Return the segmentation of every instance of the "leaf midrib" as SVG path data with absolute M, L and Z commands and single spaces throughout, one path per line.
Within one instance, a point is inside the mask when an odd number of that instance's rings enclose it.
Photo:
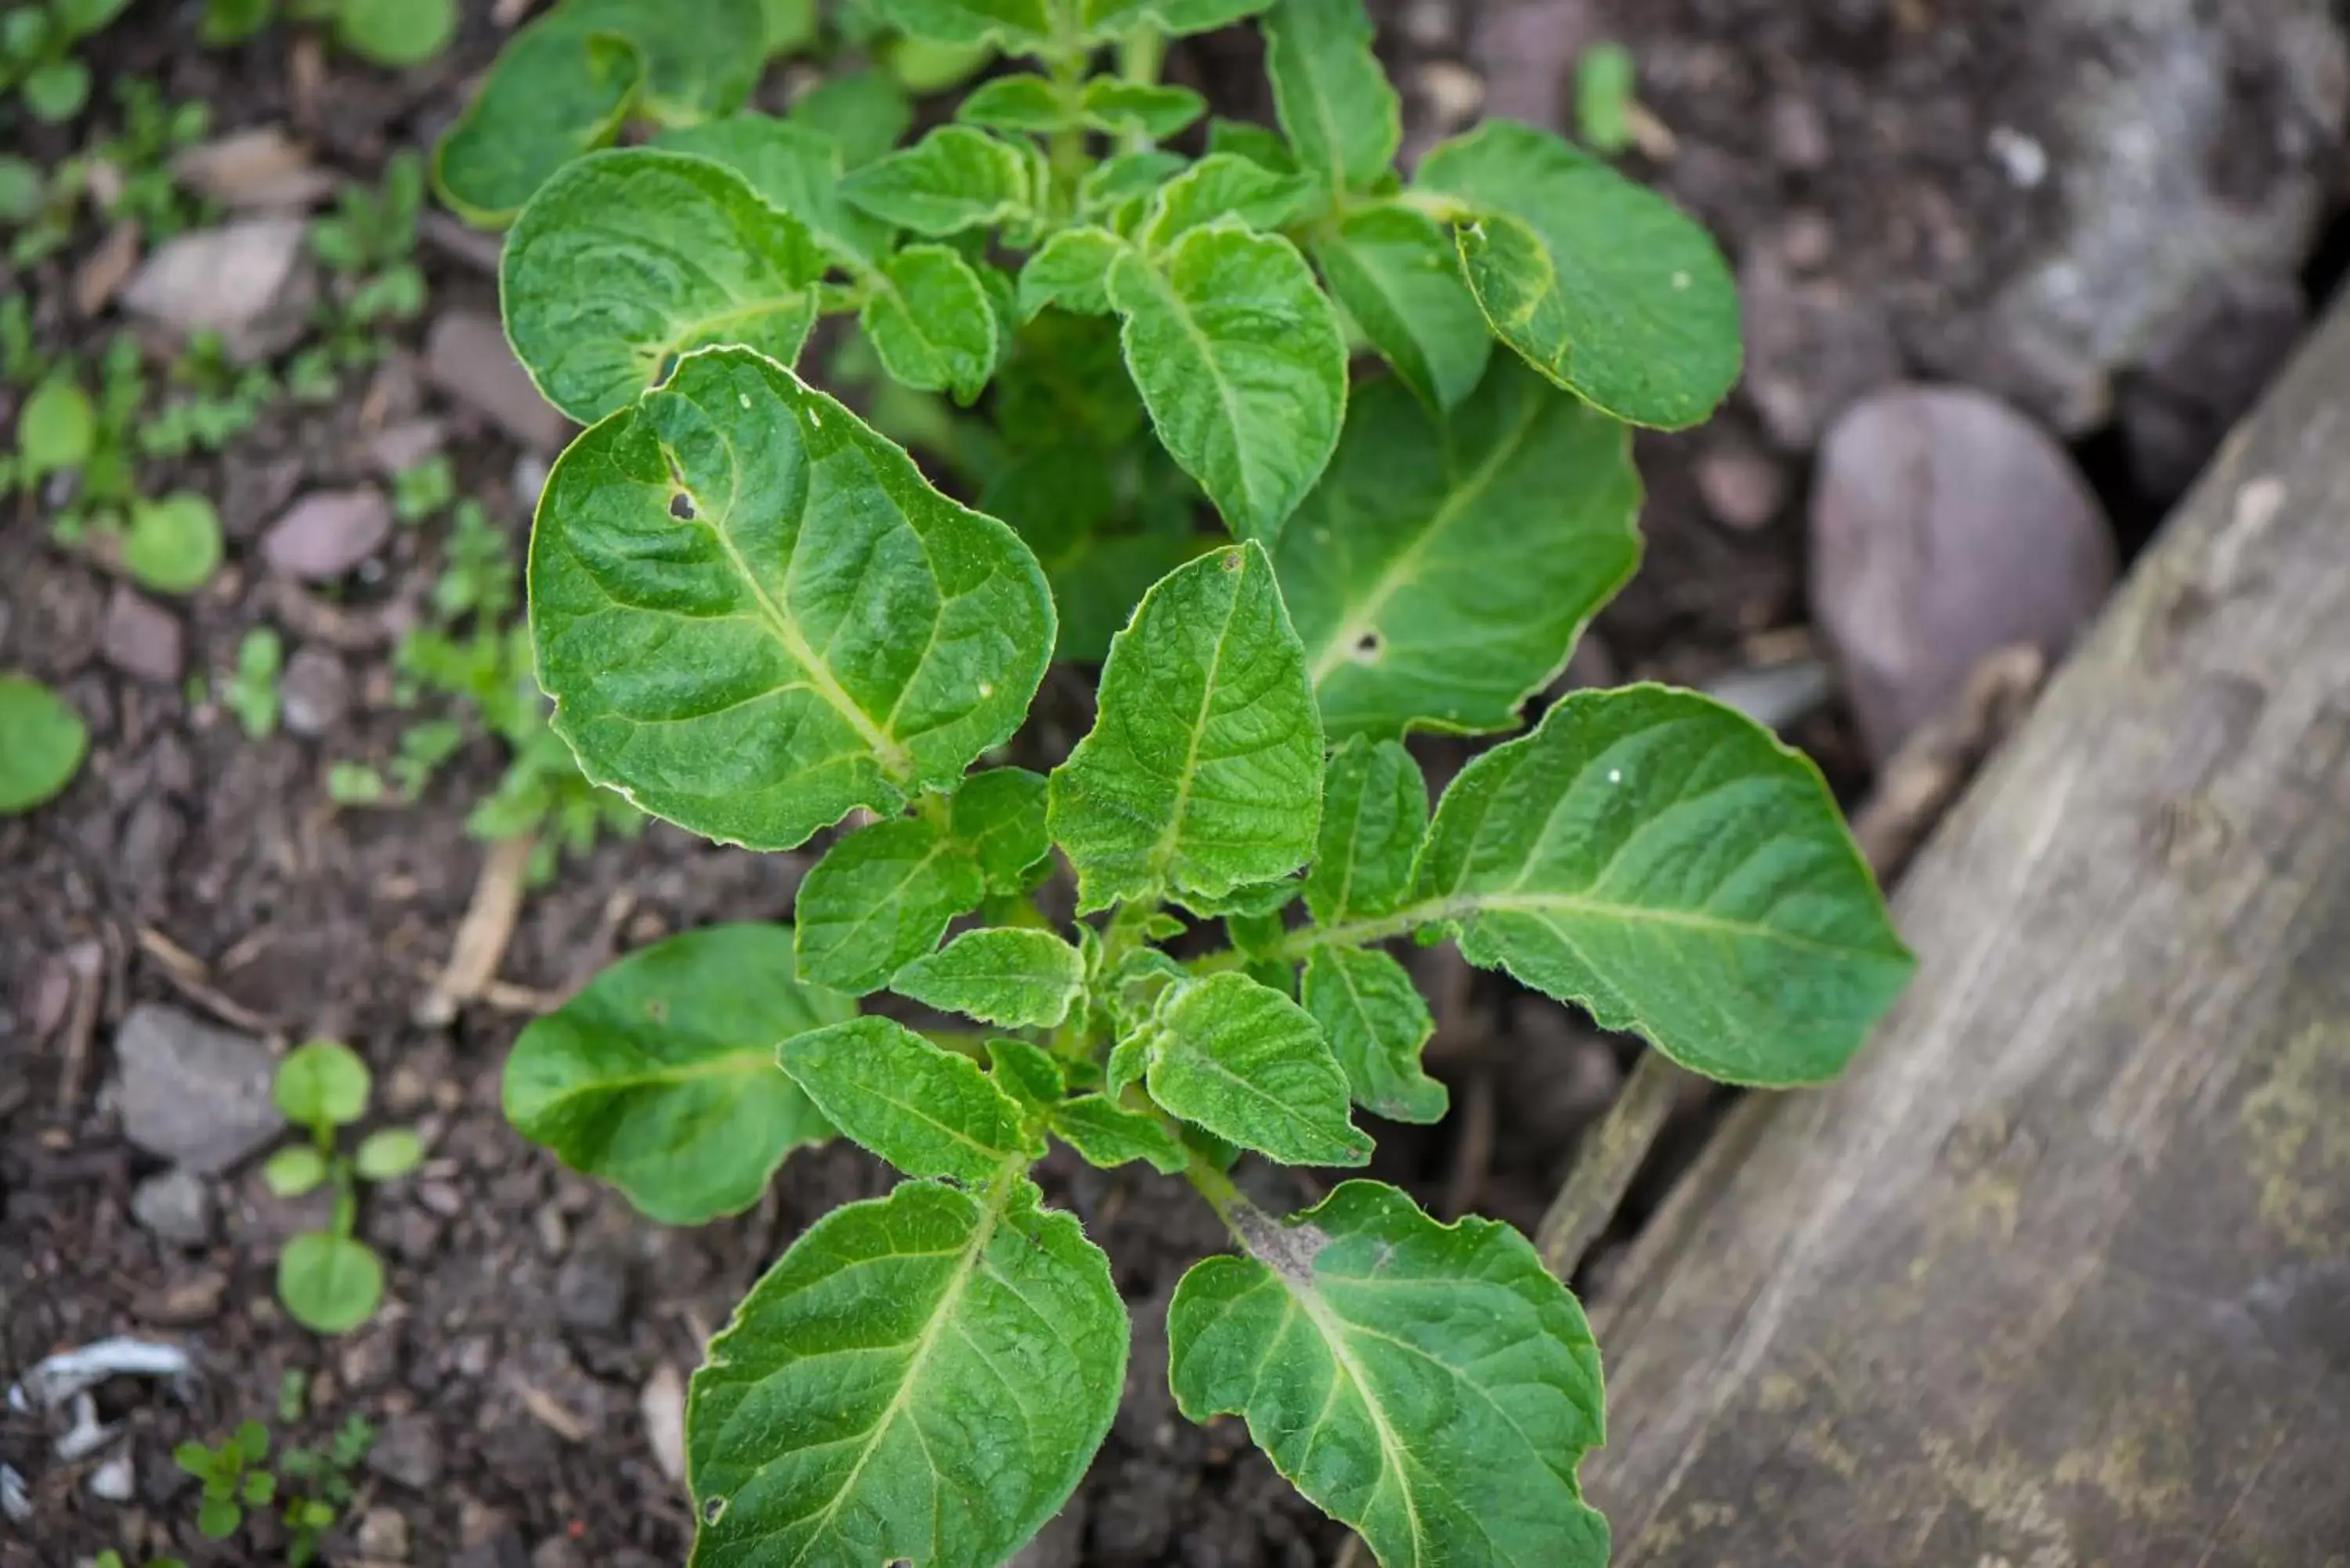
M 1253 564 L 1243 550 L 1228 607 L 1201 688 L 1201 699 L 1188 736 L 1186 754 L 1166 824 L 1149 859 L 1150 879 L 1162 888 L 1180 846 L 1191 794 L 1198 772 L 1200 753 L 1212 706 L 1225 653 Z
M 764 1050 L 747 1048 L 678 1067 L 604 1078 L 559 1091 L 542 1103 L 536 1114 L 543 1115 L 586 1098 L 641 1089 L 674 1087 L 703 1079 L 732 1076 L 753 1077 L 763 1070 L 775 1068 L 775 1054 L 781 1042 Z

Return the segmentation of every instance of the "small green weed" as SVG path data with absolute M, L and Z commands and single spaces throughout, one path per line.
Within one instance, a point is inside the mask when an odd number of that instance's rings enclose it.
M 296 1236 L 280 1256 L 277 1278 L 279 1296 L 296 1320 L 319 1334 L 339 1334 L 357 1327 L 373 1314 L 383 1292 L 383 1265 L 374 1251 L 355 1236 L 359 1180 L 387 1180 L 412 1170 L 424 1156 L 421 1139 L 412 1128 L 382 1128 L 368 1135 L 348 1156 L 339 1151 L 339 1130 L 365 1118 L 372 1087 L 371 1073 L 353 1051 L 337 1042 L 315 1041 L 296 1049 L 279 1065 L 273 1089 L 277 1105 L 289 1120 L 310 1133 L 310 1142 L 281 1147 L 265 1164 L 263 1176 L 275 1193 L 291 1199 L 330 1185 L 335 1201 L 328 1228 Z
M 21 5 L 0 13 L 0 91 L 15 91 L 28 114 L 45 123 L 59 123 L 78 114 L 88 99 L 91 78 L 89 68 L 73 52 L 78 44 L 109 26 L 126 7 L 130 0 L 49 0 L 44 5 Z
M 279 1456 L 275 1472 L 265 1466 L 272 1449 L 269 1429 L 259 1420 L 246 1420 L 217 1446 L 186 1441 L 173 1450 L 173 1462 L 202 1483 L 197 1528 L 207 1540 L 224 1541 L 244 1526 L 247 1512 L 282 1502 L 281 1520 L 288 1534 L 286 1561 L 293 1568 L 304 1568 L 316 1560 L 319 1545 L 356 1494 L 352 1476 L 375 1441 L 375 1428 L 357 1413 L 350 1415 L 324 1449 L 288 1445 Z M 176 1558 L 150 1563 L 148 1568 L 184 1568 Z M 118 1568 L 122 1559 L 111 1552 L 98 1558 L 99 1568 L 105 1568 L 110 1556 Z M 281 1395 L 281 1417 L 286 1403 Z
M 345 185 L 335 212 L 317 223 L 310 234 L 313 254 L 335 275 L 330 300 L 321 309 L 319 323 L 330 355 L 338 365 L 360 365 L 381 358 L 389 345 L 382 330 L 392 324 L 413 320 L 425 305 L 425 281 L 413 257 L 425 192 L 426 171 L 421 154 L 404 150 L 387 161 L 380 185 L 373 190 L 356 182 Z
M 294 23 L 324 25 L 337 46 L 374 63 L 394 67 L 418 65 L 440 54 L 453 37 L 458 21 L 456 0 L 208 0 L 201 36 L 209 46 L 233 44 L 255 36 L 281 15 Z
M 223 700 L 251 740 L 264 741 L 275 733 L 280 722 L 282 704 L 280 680 L 284 665 L 283 639 L 274 627 L 257 626 L 248 631 L 241 643 L 235 671 L 222 693 Z

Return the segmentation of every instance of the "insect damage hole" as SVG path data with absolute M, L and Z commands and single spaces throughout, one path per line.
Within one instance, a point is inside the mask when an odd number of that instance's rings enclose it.
M 1378 663 L 1384 652 L 1384 642 L 1381 635 L 1376 628 L 1363 632 L 1354 639 L 1348 650 L 1348 657 L 1356 663 L 1367 665 Z
M 713 1496 L 703 1503 L 701 1512 L 702 1523 L 706 1526 L 715 1526 L 725 1513 L 728 1504 L 727 1499 L 722 1496 Z
M 690 493 L 681 490 L 672 493 L 669 504 L 669 511 L 673 519 L 682 521 L 696 520 L 697 513 L 693 500 Z

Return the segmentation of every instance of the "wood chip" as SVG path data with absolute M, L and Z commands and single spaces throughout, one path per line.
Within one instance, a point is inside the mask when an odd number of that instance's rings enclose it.
M 104 239 L 79 265 L 73 282 L 73 299 L 77 314 L 86 318 L 96 317 L 108 306 L 136 267 L 140 256 L 141 232 L 135 221 L 116 222 Z
M 137 931 L 138 947 L 158 961 L 159 971 L 166 981 L 186 999 L 242 1030 L 274 1041 L 282 1040 L 283 1033 L 272 1020 L 214 988 L 210 970 L 203 961 L 157 929 L 141 925 Z
M 528 835 L 494 843 L 485 857 L 468 909 L 456 936 L 450 960 L 437 981 L 413 1011 L 414 1021 L 424 1027 L 446 1027 L 464 1003 L 483 998 L 494 983 L 518 916 L 534 841 Z
M 515 1390 L 522 1402 L 534 1417 L 567 1441 L 575 1444 L 584 1443 L 593 1433 L 593 1428 L 550 1395 L 530 1385 L 518 1384 Z

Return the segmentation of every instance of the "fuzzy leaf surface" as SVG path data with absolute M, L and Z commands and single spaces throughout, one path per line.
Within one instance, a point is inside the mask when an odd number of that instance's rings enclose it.
M 1399 908 L 1409 889 L 1413 865 L 1427 830 L 1429 809 L 1426 782 L 1416 761 L 1399 742 L 1356 736 L 1332 753 L 1326 777 L 1323 817 L 1313 865 L 1305 883 L 1304 895 L 1316 923 L 1326 926 L 1387 915 Z
M 1683 429 L 1706 420 L 1735 383 L 1742 362 L 1736 285 L 1718 248 L 1701 227 L 1663 197 L 1629 181 L 1553 133 L 1495 119 L 1431 151 L 1418 173 L 1419 186 L 1458 197 L 1484 215 L 1461 224 L 1458 241 L 1471 284 L 1497 336 L 1553 380 L 1620 421 L 1664 429 Z
M 1060 1104 L 1066 1092 L 1066 1083 L 1061 1068 L 1049 1053 L 1025 1042 L 998 1038 L 986 1042 L 993 1080 L 1031 1110 L 1048 1109 Z
M 1320 477 L 1336 446 L 1347 397 L 1346 345 L 1334 310 L 1304 260 L 1286 239 L 1249 230 L 1230 220 L 1185 232 L 1156 263 L 1133 251 L 1118 257 L 1110 271 L 1107 295 L 1124 318 L 1121 342 L 1127 362 L 1162 442 L 1181 467 L 1202 485 L 1237 537 L 1271 541 Z
M 1323 743 L 1302 655 L 1263 550 L 1252 544 L 1222 549 L 1185 565 L 1154 586 L 1112 645 L 1102 672 L 1096 725 L 1051 779 L 1050 831 L 1078 873 L 1081 913 L 1169 891 L 1218 898 L 1242 885 L 1282 877 L 1302 865 L 1313 852 L 1319 815 Z
M 705 158 L 724 164 L 743 176 L 763 200 L 803 223 L 817 245 L 834 260 L 848 265 L 871 265 L 889 247 L 892 232 L 887 223 L 841 200 L 837 189 L 846 169 L 839 145 L 823 130 L 753 112 L 663 131 L 650 143 L 655 148 Z
M 1146 1079 L 1152 1099 L 1171 1115 L 1283 1164 L 1321 1167 L 1363 1165 L 1369 1159 L 1372 1141 L 1349 1120 L 1347 1078 L 1314 1017 L 1282 993 L 1240 973 L 1222 973 L 1169 988 L 1147 1027 Z
M 1049 591 L 1034 556 L 1010 530 L 938 494 L 905 454 L 837 402 L 754 352 L 724 348 L 687 357 L 670 381 L 577 439 L 553 468 L 534 531 L 529 576 L 538 673 L 557 704 L 552 722 L 591 780 L 619 788 L 640 807 L 707 836 L 769 850 L 794 847 L 856 806 L 892 815 L 920 787 L 951 787 L 973 759 L 1016 731 L 1049 659 L 1055 628 Z
M 1230 219 L 1250 229 L 1274 230 L 1298 214 L 1314 198 L 1313 183 L 1303 177 L 1273 172 L 1243 156 L 1212 153 L 1170 178 L 1157 190 L 1139 239 L 1147 250 L 1158 252 L 1193 229 Z
M 1004 1028 L 1054 1028 L 1063 1022 L 1085 987 L 1084 961 L 1076 950 L 1050 931 L 1022 928 L 1000 928 L 965 931 L 941 950 L 916 960 L 897 972 L 890 989 L 939 1011 L 966 1015 Z
M 582 157 L 550 178 L 517 220 L 501 254 L 501 296 L 508 332 L 517 355 L 551 403 L 584 424 L 626 406 L 667 375 L 680 355 L 712 344 L 741 344 L 787 365 L 795 359 L 816 317 L 816 283 L 825 260 L 806 226 L 765 202 L 741 174 L 704 158 L 648 149 L 627 149 Z
M 1087 81 L 1081 99 L 1084 120 L 1091 128 L 1113 134 L 1138 131 L 1157 141 L 1177 136 L 1205 115 L 1208 104 L 1200 94 L 1182 87 L 1133 82 L 1105 77 Z
M 983 389 L 995 366 L 999 349 L 998 322 L 979 273 L 955 251 L 940 244 L 908 246 L 884 262 L 877 274 L 880 283 L 860 310 L 859 323 L 891 379 L 916 390 L 950 392 L 967 404 Z
M 504 1112 L 519 1132 L 553 1151 L 570 1168 L 616 1185 L 644 1214 L 665 1224 L 696 1224 L 752 1207 L 792 1147 L 826 1137 L 831 1130 L 803 1092 L 775 1065 L 776 1046 L 793 1035 L 841 1022 L 855 1012 L 848 999 L 793 979 L 789 927 L 741 923 L 690 931 L 627 956 L 607 968 L 573 999 L 525 1026 L 508 1057 L 504 1078 Z
M 1050 1128 L 1088 1163 L 1101 1168 L 1111 1168 L 1138 1160 L 1147 1162 L 1162 1174 L 1178 1174 L 1185 1168 L 1189 1159 L 1180 1143 L 1156 1116 L 1127 1108 L 1109 1096 L 1097 1094 L 1079 1096 L 1059 1105 L 1053 1112 Z
M 844 1135 L 911 1178 L 948 1178 L 969 1187 L 982 1187 L 1029 1148 L 1021 1128 L 1022 1108 L 968 1058 L 948 1052 L 891 1020 L 866 1015 L 782 1042 L 779 1064 Z
M 693 1568 L 870 1568 L 899 1561 L 933 1568 L 996 1568 L 1065 1505 L 1107 1429 L 1122 1390 L 1130 1328 L 1106 1261 L 1071 1216 L 1033 1207 L 1016 1182 L 977 1195 L 919 1180 L 832 1212 L 810 1228 L 752 1290 L 692 1378 L 687 1415 L 689 1481 L 699 1520 Z
M 1317 1207 L 1284 1222 L 1243 1211 L 1250 1255 L 1207 1258 L 1186 1273 L 1170 1306 L 1170 1382 L 1180 1409 L 1196 1422 L 1224 1413 L 1242 1415 L 1257 1442 L 1307 1498 L 1361 1534 L 1384 1568 L 1605 1568 L 1610 1546 L 1606 1521 L 1581 1500 L 1575 1471 L 1583 1455 L 1605 1438 L 1599 1355 L 1582 1310 L 1517 1231 L 1482 1218 L 1442 1226 L 1390 1187 L 1350 1180 Z
M 952 919 L 980 905 L 986 894 L 985 876 L 973 852 L 931 819 L 919 817 L 881 822 L 838 839 L 802 881 L 795 901 L 797 971 L 804 979 L 857 996 L 880 989 L 904 966 L 934 949 Z
M 1280 123 L 1302 166 L 1335 192 L 1362 190 L 1389 173 L 1401 143 L 1401 102 L 1373 51 L 1373 26 L 1362 0 L 1277 0 L 1262 23 L 1266 43 L 1266 64 Z
M 954 117 L 959 122 L 994 131 L 1046 133 L 1081 123 L 1082 116 L 1077 105 L 1058 86 L 1043 77 L 1032 74 L 1016 74 L 994 78 L 977 86 L 957 107 Z
M 969 778 L 952 797 L 951 834 L 977 860 L 988 892 L 1006 897 L 1025 891 L 1040 879 L 1051 852 L 1047 821 L 1048 781 L 1042 775 L 1020 768 L 990 770 Z
M 1314 256 L 1333 296 L 1373 347 L 1422 400 L 1442 412 L 1455 409 L 1474 391 L 1486 373 L 1493 348 L 1492 333 L 1461 274 L 1456 244 L 1444 227 L 1424 214 L 1401 206 L 1374 206 L 1349 213 L 1334 232 L 1315 243 Z
M 1504 358 L 1459 411 L 1440 421 L 1398 382 L 1378 381 L 1357 389 L 1346 438 L 1326 478 L 1292 521 L 1276 556 L 1284 594 L 1304 640 L 1325 723 L 1332 735 L 1394 736 L 1411 727 L 1477 733 L 1515 725 L 1523 701 L 1562 670 L 1582 628 L 1635 570 L 1641 548 L 1636 524 L 1641 493 L 1625 430 Z
M 1458 775 L 1440 804 L 1415 875 L 1414 904 L 1453 922 L 1465 957 L 1590 1011 L 1603 1028 L 1638 1031 L 1683 1066 L 1726 1082 L 1777 1086 L 1825 1081 L 1842 1070 L 1907 983 L 1915 962 L 1895 935 L 1877 891 L 1815 766 L 1733 710 L 1691 693 L 1647 687 L 1567 695 L 1531 734 L 1482 753 Z
M 1019 306 L 1024 319 L 1032 317 L 1049 306 L 1087 315 L 1106 315 L 1111 310 L 1107 289 L 1110 266 L 1129 249 L 1127 242 L 1107 229 L 1088 225 L 1064 229 L 1054 234 L 1022 267 L 1018 286 Z
M 1421 1053 L 1434 1031 L 1434 1019 L 1409 975 L 1392 955 L 1373 949 L 1319 948 L 1309 955 L 1301 986 L 1301 1003 L 1321 1028 L 1349 1082 L 1354 1101 L 1380 1116 L 1399 1122 L 1432 1124 L 1441 1120 L 1449 1106 L 1449 1091 L 1421 1069 Z
M 1026 216 L 1032 198 L 1028 161 L 1019 149 L 972 126 L 950 125 L 934 130 L 915 145 L 883 157 L 852 172 L 840 188 L 848 202 L 890 223 L 923 235 L 944 236 L 972 228 L 1001 224 Z

